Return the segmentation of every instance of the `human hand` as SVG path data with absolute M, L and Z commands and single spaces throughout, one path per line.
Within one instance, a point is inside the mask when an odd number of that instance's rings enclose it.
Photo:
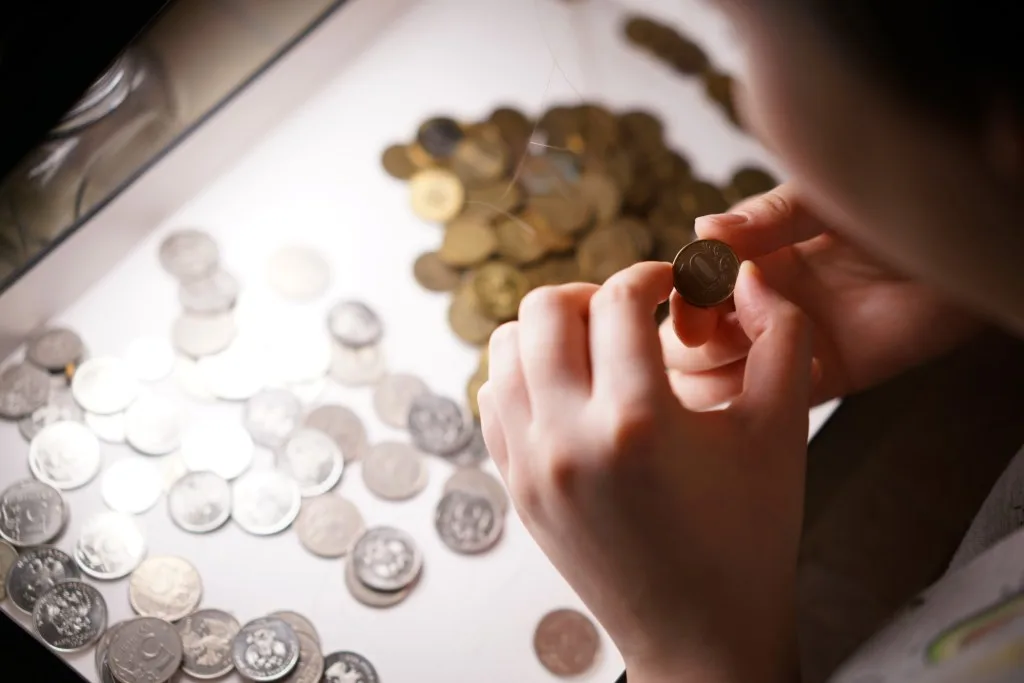
M 901 277 L 828 229 L 801 201 L 793 185 L 783 185 L 769 193 L 743 202 L 727 214 L 699 218 L 695 227 L 700 238 L 716 238 L 729 244 L 741 259 L 754 259 L 769 286 L 800 307 L 813 323 L 815 367 L 811 404 L 863 390 L 954 348 L 982 329 L 983 325 L 924 286 Z M 726 402 L 740 392 L 749 343 L 730 302 L 713 309 L 697 309 L 674 293 L 670 305 L 672 314 L 660 328 L 666 364 L 679 397 L 692 409 L 704 409 Z
M 668 263 L 640 263 L 613 276 L 602 287 L 581 283 L 537 289 L 522 301 L 518 322 L 504 324 L 490 338 L 489 380 L 478 393 L 484 437 L 526 528 L 612 637 L 625 659 L 631 683 L 706 683 L 780 681 L 795 667 L 793 612 L 794 579 L 801 526 L 811 364 L 810 327 L 798 308 L 767 287 L 753 263 L 742 266 L 734 294 L 737 323 L 750 340 L 742 393 L 725 411 L 697 413 L 687 410 L 674 395 L 663 364 L 661 345 L 651 316 L 672 289 L 672 270 Z

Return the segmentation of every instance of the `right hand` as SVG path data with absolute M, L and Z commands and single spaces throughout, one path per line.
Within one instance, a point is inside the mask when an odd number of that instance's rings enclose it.
M 694 226 L 699 237 L 718 239 L 730 245 L 741 260 L 752 259 L 759 267 L 768 285 L 802 309 L 813 323 L 815 368 L 811 405 L 867 388 L 954 348 L 982 329 L 982 324 L 929 289 L 897 274 L 834 233 L 803 204 L 794 186 L 787 183 L 766 194 L 746 200 L 728 213 L 699 218 Z M 663 323 L 661 333 L 664 358 L 675 393 L 688 408 L 698 410 L 714 407 L 739 395 L 750 341 L 740 326 L 730 301 L 714 309 L 694 308 L 673 291 L 670 318 Z

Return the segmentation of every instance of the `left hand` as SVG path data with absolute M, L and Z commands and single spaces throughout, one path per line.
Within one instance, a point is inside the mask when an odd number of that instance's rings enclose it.
M 626 661 L 630 682 L 770 682 L 785 680 L 795 666 L 793 599 L 802 510 L 811 367 L 810 326 L 798 308 L 770 289 L 752 263 L 743 264 L 734 296 L 739 323 L 751 340 L 743 391 L 725 411 L 697 413 L 686 410 L 674 394 L 664 364 L 653 311 L 673 290 L 670 263 L 640 263 L 613 276 L 602 286 L 574 284 L 536 289 L 523 300 L 518 321 L 500 327 L 490 341 L 490 379 L 478 393 L 485 439 L 521 517 L 531 534 L 609 633 Z

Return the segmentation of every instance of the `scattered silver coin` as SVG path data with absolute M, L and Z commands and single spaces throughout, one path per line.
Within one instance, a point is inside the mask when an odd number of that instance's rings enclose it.
M 311 248 L 302 246 L 290 246 L 279 249 L 271 256 L 268 266 L 268 276 L 271 287 L 284 297 L 298 301 L 309 301 L 322 295 L 330 285 L 331 275 L 330 265 L 326 262 L 319 252 Z
M 298 636 L 289 624 L 279 618 L 263 617 L 251 621 L 243 625 L 233 640 L 232 653 L 235 667 L 244 678 L 259 683 L 277 681 L 290 673 L 297 665 L 300 653 L 300 644 Z
M 397 501 L 406 500 L 414 497 L 424 490 L 428 481 L 428 471 L 423 455 L 409 444 L 397 442 L 382 442 L 372 446 L 362 464 L 362 474 L 365 485 L 373 493 L 383 499 Z
M 200 315 L 185 313 L 178 317 L 173 324 L 171 337 L 174 346 L 180 353 L 196 358 L 211 355 L 222 351 L 228 347 L 237 335 L 237 328 L 233 315 L 229 313 L 214 315 Z
M 42 429 L 30 443 L 29 450 L 29 465 L 34 477 L 61 490 L 75 489 L 85 485 L 95 477 L 99 470 L 101 462 L 100 444 L 97 438 L 85 425 L 75 422 L 65 421 L 52 424 Z
M 180 355 L 176 360 L 173 373 L 177 386 L 190 398 L 196 401 L 207 403 L 216 401 L 217 397 L 206 384 L 206 381 L 199 369 L 198 363 L 194 360 Z
M 393 591 L 400 590 L 416 580 L 422 568 L 423 562 L 422 554 L 414 539 L 408 533 L 393 527 L 379 526 L 368 529 L 358 540 L 352 550 L 350 562 L 354 563 L 354 571 L 361 582 L 378 591 Z
M 323 683 L 380 683 L 380 679 L 375 668 L 366 658 L 359 654 L 347 651 L 339 651 L 324 656 L 324 672 Z
M 324 666 L 324 661 L 319 642 L 307 633 L 296 631 L 299 642 L 300 652 L 297 664 L 290 674 L 281 680 L 285 683 L 321 683 Z
M 69 388 L 65 386 L 52 386 L 46 403 L 42 406 L 18 421 L 19 432 L 27 441 L 31 441 L 43 428 L 51 424 L 62 421 L 83 422 L 84 418 L 84 412 L 74 399 Z
M 101 477 L 100 485 L 102 499 L 111 510 L 128 514 L 140 514 L 152 508 L 157 502 L 163 490 L 163 482 L 160 470 L 151 459 L 132 455 L 121 459 L 108 466 Z
M 211 472 L 198 471 L 185 474 L 174 483 L 168 494 L 168 510 L 172 521 L 183 530 L 193 533 L 207 533 L 221 527 L 231 516 L 231 488 L 226 480 Z
M 50 379 L 45 371 L 26 363 L 16 363 L 0 371 L 0 417 L 11 420 L 16 420 L 30 414 L 45 404 L 50 391 Z
M 200 575 L 190 563 L 180 557 L 168 556 L 157 556 L 146 559 L 132 572 L 129 582 L 129 599 L 132 609 L 141 616 L 157 617 L 169 622 L 174 622 L 193 612 L 201 600 L 202 594 L 202 583 Z
M 408 418 L 408 428 L 414 444 L 425 452 L 442 456 L 458 452 L 469 443 L 473 435 L 473 425 L 467 418 L 465 411 L 451 399 L 433 394 L 422 394 L 413 399 Z
M 453 551 L 463 554 L 477 554 L 491 549 L 500 538 L 504 527 L 504 518 L 496 508 L 495 504 L 490 498 L 471 494 L 457 490 L 453 490 L 443 496 L 437 507 L 435 518 L 435 527 L 442 541 Z
M 358 508 L 351 501 L 336 495 L 323 495 L 303 501 L 296 523 L 296 532 L 301 543 L 309 552 L 322 557 L 333 558 L 345 556 L 365 530 L 365 522 Z
M 52 541 L 63 529 L 68 514 L 65 502 L 58 490 L 48 484 L 31 479 L 16 482 L 0 493 L 0 538 L 17 547 L 38 546 Z
M 189 471 L 210 471 L 229 481 L 238 477 L 251 466 L 254 456 L 254 446 L 252 438 L 243 426 L 228 422 L 212 420 L 206 422 L 193 424 L 186 428 L 181 441 L 181 456 Z
M 134 519 L 124 514 L 113 512 L 101 512 L 89 518 L 83 526 L 74 549 L 74 559 L 85 574 L 101 580 L 112 580 L 126 576 L 136 569 L 146 554 L 146 543 L 141 529 Z
M 429 393 L 429 388 L 424 381 L 413 375 L 401 373 L 394 373 L 384 376 L 374 389 L 373 404 L 376 412 L 381 421 L 390 426 L 407 430 L 409 422 L 409 415 L 414 399 L 421 395 Z
M 56 652 L 77 652 L 88 647 L 101 637 L 107 624 L 107 605 L 99 591 L 89 584 L 79 581 L 69 581 L 55 585 L 38 599 L 33 610 L 33 625 L 42 640 Z
M 6 588 L 6 577 L 11 567 L 17 559 L 18 555 L 17 550 L 11 545 L 5 541 L 0 541 L 0 602 L 6 599 L 7 595 Z
M 230 273 L 222 269 L 217 269 L 205 276 L 197 279 L 182 282 L 179 288 L 179 301 L 182 307 L 186 312 L 203 315 L 208 315 L 228 312 L 234 308 L 240 292 L 240 286 L 238 280 Z
M 504 485 L 495 477 L 485 471 L 475 468 L 464 468 L 456 471 L 446 482 L 443 490 L 444 494 L 454 491 L 461 491 L 473 495 L 489 498 L 494 504 L 496 509 L 502 517 L 506 516 L 509 508 L 509 499 Z
M 169 234 L 159 246 L 159 259 L 162 266 L 169 274 L 183 281 L 197 279 L 208 275 L 217 268 L 219 261 L 219 250 L 217 244 L 209 234 L 195 229 L 182 229 Z
M 137 451 L 146 455 L 163 455 L 178 449 L 180 445 L 182 428 L 182 413 L 171 401 L 153 394 L 146 394 L 135 401 L 124 413 L 125 439 L 129 445 Z
M 377 609 L 384 609 L 396 606 L 407 599 L 416 585 L 416 580 L 404 588 L 396 591 L 379 591 L 371 588 L 362 583 L 356 575 L 353 562 L 348 561 L 345 568 L 345 581 L 347 589 L 354 599 L 364 605 Z
M 273 450 L 282 446 L 290 435 L 294 433 L 301 421 L 303 409 L 299 399 L 292 393 L 284 389 L 266 388 L 253 395 L 246 404 L 244 415 L 244 424 L 256 444 Z
M 126 363 L 121 359 L 110 357 L 103 357 L 86 360 L 75 370 L 71 385 L 73 394 L 77 402 L 88 412 L 104 415 L 122 412 L 135 400 L 138 392 L 138 381 Z
M 347 407 L 333 404 L 319 406 L 309 413 L 305 420 L 305 427 L 319 430 L 332 438 L 341 450 L 344 460 L 350 462 L 363 458 L 369 449 L 369 442 L 365 426 L 357 415 Z
M 123 620 L 108 626 L 97 642 L 94 653 L 94 661 L 97 673 L 100 677 L 101 683 L 107 683 L 108 679 L 103 676 L 107 675 L 111 681 L 112 679 L 107 662 L 107 655 L 110 643 L 118 628 L 124 624 L 128 620 Z
M 334 305 L 328 313 L 327 322 L 328 329 L 333 337 L 338 343 L 350 348 L 361 348 L 379 343 L 383 336 L 383 325 L 378 315 L 368 306 L 364 303 L 355 301 L 343 301 Z
M 31 614 L 38 599 L 57 584 L 80 578 L 80 573 L 72 558 L 64 552 L 56 548 L 48 546 L 38 546 L 22 551 L 8 572 L 6 579 L 6 590 L 13 604 L 22 611 Z
M 102 441 L 113 444 L 121 444 L 126 442 L 125 412 L 120 412 L 107 415 L 102 415 L 84 411 L 84 424 Z
M 331 347 L 332 352 L 330 372 L 331 377 L 341 384 L 347 386 L 364 386 L 374 384 L 380 380 L 386 373 L 386 366 L 385 357 L 382 345 L 375 345 L 354 349 L 345 347 L 335 343 Z
M 134 339 L 129 343 L 125 352 L 125 361 L 132 372 L 139 380 L 150 382 L 156 382 L 169 376 L 175 368 L 176 355 L 172 344 L 164 337 L 148 336 Z
M 116 681 L 120 683 L 168 683 L 178 671 L 183 660 L 183 647 L 181 639 L 174 625 L 159 617 L 144 616 L 123 622 L 112 635 L 107 651 L 107 664 Z
M 185 674 L 197 679 L 205 680 L 224 677 L 234 669 L 232 654 L 232 643 L 240 628 L 240 623 L 230 614 L 218 609 L 202 609 L 183 618 L 175 625 L 183 645 L 183 658 L 181 667 Z
M 266 615 L 273 618 L 278 618 L 289 624 L 297 634 L 304 634 L 312 638 L 319 647 L 320 641 L 320 637 L 315 627 L 309 619 L 299 613 L 289 610 L 282 610 Z
M 330 490 L 340 481 L 344 468 L 344 461 L 341 451 L 331 437 L 318 430 L 305 428 L 294 432 L 277 452 L 277 465 L 298 483 L 302 497 L 318 496 Z
M 458 467 L 479 467 L 490 459 L 490 455 L 488 450 L 479 424 L 474 422 L 472 435 L 469 441 L 464 448 L 452 454 L 443 456 L 448 462 Z
M 52 372 L 63 371 L 68 365 L 77 363 L 81 358 L 84 352 L 84 347 L 81 338 L 74 331 L 64 328 L 50 328 L 43 331 L 32 339 L 28 344 L 26 355 L 29 361 L 42 369 Z
M 236 342 L 222 351 L 199 359 L 197 369 L 206 387 L 219 399 L 231 401 L 243 401 L 249 399 L 263 387 L 264 383 L 261 360 L 250 345 Z
M 296 518 L 301 507 L 301 496 L 298 484 L 288 476 L 273 470 L 253 470 L 240 477 L 232 486 L 232 516 L 242 529 L 254 535 L 270 535 L 278 533 L 289 527 Z

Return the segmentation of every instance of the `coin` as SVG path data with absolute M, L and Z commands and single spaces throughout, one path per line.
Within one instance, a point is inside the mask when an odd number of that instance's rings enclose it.
M 85 574 L 101 580 L 117 579 L 129 575 L 142 561 L 146 552 L 145 538 L 137 523 L 129 516 L 114 512 L 101 512 L 90 517 L 83 526 L 74 549 L 74 559 Z
M 150 382 L 162 380 L 171 374 L 174 369 L 176 359 L 174 349 L 170 342 L 166 339 L 161 337 L 141 337 L 132 340 L 127 347 L 124 358 L 131 372 L 140 380 Z
M 64 328 L 50 328 L 37 335 L 29 342 L 26 353 L 28 360 L 40 368 L 53 372 L 61 372 L 67 365 L 77 363 L 85 352 L 81 338 L 72 330 Z
M 260 391 L 248 400 L 245 408 L 244 419 L 245 426 L 256 444 L 271 449 L 278 449 L 296 429 L 301 419 L 302 406 L 298 398 L 290 392 L 282 389 L 268 388 Z
M 331 282 L 331 267 L 318 251 L 306 246 L 288 246 L 280 249 L 272 255 L 268 265 L 269 282 L 273 289 L 286 298 L 296 301 L 308 301 L 316 298 L 325 293 Z
M 413 268 L 414 279 L 425 289 L 435 292 L 446 292 L 453 291 L 459 284 L 461 280 L 461 274 L 456 270 L 450 267 L 442 261 L 437 252 L 427 252 L 419 256 L 414 263 Z
M 734 202 L 753 196 L 765 193 L 773 189 L 779 184 L 778 180 L 765 170 L 751 166 L 746 166 L 736 170 L 731 179 L 729 188 Z
M 472 281 L 482 312 L 493 320 L 500 322 L 513 320 L 517 316 L 520 302 L 529 290 L 529 282 L 522 272 L 510 265 L 500 262 L 492 262 L 482 266 L 476 270 Z
M 57 584 L 80 578 L 80 573 L 72 558 L 57 548 L 46 546 L 39 546 L 23 550 L 10 568 L 6 577 L 6 592 L 15 606 L 24 612 L 31 614 L 38 599 Z
M 477 467 L 491 458 L 487 449 L 479 423 L 474 423 L 472 437 L 469 442 L 462 450 L 450 455 L 444 456 L 447 461 L 458 467 Z
M 198 364 L 195 360 L 180 355 L 176 360 L 174 374 L 177 385 L 188 397 L 196 401 L 207 402 L 213 402 L 217 398 L 206 384 L 206 380 L 200 371 Z
M 529 221 L 520 216 L 509 216 L 498 222 L 496 229 L 498 241 L 498 253 L 509 261 L 518 265 L 525 265 L 536 261 L 543 257 L 547 251 L 546 246 L 541 237 L 541 231 L 532 224 L 545 220 L 541 215 L 534 213 Z
M 417 143 L 432 157 L 436 159 L 447 159 L 453 154 L 458 143 L 465 136 L 458 123 L 451 118 L 443 117 L 437 117 L 425 121 L 420 127 L 416 136 Z
M 465 342 L 476 345 L 484 344 L 489 340 L 490 336 L 497 327 L 497 323 L 489 318 L 482 312 L 480 300 L 471 282 L 466 282 L 455 292 L 448 310 L 448 321 L 454 333 Z
M 502 517 L 508 513 L 509 499 L 503 484 L 490 474 L 482 470 L 474 468 L 465 468 L 457 471 L 449 478 L 444 487 L 444 493 L 446 494 L 452 491 L 461 491 L 469 494 L 488 498 L 492 501 Z
M 107 443 L 117 444 L 126 442 L 125 427 L 125 413 L 121 412 L 108 415 L 101 415 L 85 411 L 84 416 L 84 423 L 99 439 Z
M 63 490 L 75 489 L 85 485 L 98 473 L 100 466 L 100 447 L 96 436 L 86 427 L 79 423 L 67 421 L 52 424 L 41 430 L 31 442 L 29 448 L 29 466 L 34 476 L 41 481 Z
M 30 414 L 45 404 L 50 391 L 50 383 L 47 374 L 43 371 L 31 365 L 23 363 L 7 366 L 0 374 L 0 417 L 13 420 L 22 418 Z
M 413 210 L 420 219 L 427 221 L 441 223 L 445 223 L 454 218 L 465 204 L 465 189 L 456 175 L 447 170 L 433 168 L 419 171 L 410 179 L 411 202 Z
M 304 407 L 313 404 L 318 404 L 329 385 L 327 377 L 320 377 L 315 379 L 298 382 L 288 382 L 280 384 L 280 388 L 283 388 L 296 396 Z
M 464 138 L 457 143 L 452 153 L 451 168 L 466 186 L 481 186 L 500 179 L 509 166 L 509 153 L 496 128 L 488 133 Z
M 709 70 L 703 74 L 703 78 L 706 94 L 719 105 L 730 120 L 735 124 L 740 125 L 733 95 L 733 79 L 729 75 L 715 72 Z
M 0 494 L 0 538 L 17 547 L 37 546 L 51 541 L 62 531 L 66 518 L 66 508 L 64 500 L 58 490 L 48 484 L 31 479 L 14 482 Z
M 685 246 L 678 252 L 673 263 L 674 281 L 676 291 L 690 304 L 699 307 L 711 307 L 726 301 L 732 295 L 739 269 L 739 260 L 729 246 L 717 240 L 697 240 Z
M 336 381 L 345 386 L 363 386 L 376 383 L 386 373 L 386 364 L 383 349 L 381 344 L 359 348 L 351 348 L 335 343 L 332 347 L 330 374 Z
M 438 505 L 435 516 L 435 527 L 442 541 L 453 551 L 463 554 L 474 554 L 484 552 L 492 548 L 501 536 L 504 524 L 504 516 L 500 514 L 492 500 L 487 497 L 474 495 L 458 490 L 452 490 L 444 495 Z
M 163 482 L 160 470 L 152 460 L 138 456 L 128 456 L 113 463 L 105 470 L 101 478 L 101 495 L 104 501 L 111 510 L 128 514 L 140 514 L 152 508 L 158 500 L 163 490 Z
M 251 466 L 254 456 L 254 444 L 252 438 L 243 426 L 212 419 L 189 425 L 182 435 L 180 453 L 188 471 L 210 471 L 227 480 L 235 479 Z
M 342 651 L 329 654 L 324 657 L 324 683 L 380 683 L 380 679 L 373 665 L 364 657 L 354 652 Z
M 420 550 L 412 537 L 405 532 L 393 527 L 379 526 L 368 529 L 359 539 L 353 548 L 349 562 L 354 563 L 354 570 L 358 579 L 369 587 L 379 591 L 397 591 L 411 584 L 418 576 L 423 566 L 423 558 Z
M 257 353 L 250 346 L 236 342 L 222 351 L 200 358 L 197 363 L 197 369 L 206 388 L 217 398 L 230 401 L 242 401 L 250 398 L 261 389 L 264 383 L 262 371 L 264 367 Z
M 615 224 L 597 229 L 585 236 L 580 242 L 577 255 L 582 275 L 589 281 L 600 285 L 613 274 L 636 263 L 640 259 L 636 243 L 628 232 Z
M 167 501 L 169 514 L 173 522 L 183 530 L 194 533 L 206 533 L 221 527 L 229 519 L 231 512 L 231 488 L 227 481 L 212 472 L 197 471 L 185 474 L 175 481 L 169 490 Z
M 43 642 L 57 652 L 74 652 L 87 648 L 101 636 L 107 624 L 107 605 L 99 591 L 90 585 L 80 581 L 69 581 L 55 585 L 38 599 L 33 610 L 33 625 Z
M 125 438 L 128 444 L 138 452 L 148 455 L 161 455 L 169 453 L 179 448 L 181 439 L 182 423 L 182 415 L 176 406 L 168 400 L 152 394 L 147 394 L 135 401 L 125 412 Z
M 96 414 L 107 415 L 124 411 L 136 398 L 138 391 L 137 381 L 124 361 L 110 356 L 86 360 L 76 369 L 71 386 L 74 397 L 85 410 Z
M 393 373 L 385 376 L 375 387 L 373 397 L 373 404 L 376 412 L 381 421 L 390 426 L 403 429 L 408 428 L 408 419 L 413 400 L 417 397 L 428 392 L 430 388 L 419 378 L 410 374 L 400 373 Z
M 164 491 L 169 492 L 172 486 L 180 479 L 188 473 L 179 451 L 157 458 L 156 463 L 161 473 Z
M 113 680 L 107 665 L 107 656 L 110 643 L 118 628 L 124 624 L 128 620 L 122 620 L 112 625 L 108 626 L 97 642 L 94 653 L 94 661 L 97 673 L 99 674 L 101 683 L 106 683 Z
M 8 573 L 18 556 L 16 549 L 5 541 L 0 541 L 0 602 L 6 599 L 7 595 L 6 588 L 6 578 Z
M 84 419 L 83 411 L 74 399 L 69 388 L 56 386 L 51 389 L 46 403 L 18 421 L 19 431 L 26 440 L 30 441 L 44 428 L 57 422 L 68 421 L 81 423 Z
M 594 212 L 598 224 L 608 223 L 618 215 L 621 209 L 622 199 L 622 193 L 615 181 L 609 174 L 596 171 L 587 171 L 581 175 L 579 187 L 582 199 Z
M 363 462 L 362 471 L 363 480 L 368 489 L 377 496 L 386 500 L 406 500 L 416 496 L 425 488 L 428 480 L 428 471 L 422 454 L 410 445 L 398 442 L 381 442 L 373 446 Z
M 329 311 L 327 322 L 328 329 L 333 337 L 338 343 L 351 348 L 360 348 L 377 344 L 383 336 L 383 326 L 377 314 L 365 303 L 353 301 L 343 301 L 334 305 Z
M 244 678 L 258 683 L 278 680 L 289 674 L 296 667 L 300 653 L 300 642 L 296 633 L 289 624 L 279 618 L 263 617 L 251 621 L 242 626 L 232 642 L 232 656 L 235 667 Z
M 284 610 L 271 613 L 266 616 L 281 619 L 287 623 L 300 635 L 304 634 L 308 636 L 319 645 L 320 641 L 319 635 L 311 621 L 302 615 L 296 612 L 288 610 Z
M 175 626 L 182 643 L 183 655 L 181 667 L 186 674 L 196 679 L 205 680 L 219 678 L 228 674 L 234 669 L 232 650 L 233 641 L 240 629 L 240 624 L 233 616 L 221 610 L 213 609 L 201 609 L 181 619 Z
M 478 420 L 480 417 L 480 411 L 478 399 L 479 392 L 483 385 L 488 379 L 487 374 L 478 370 L 468 379 L 466 390 L 468 406 L 472 415 Z
M 203 315 L 226 313 L 235 307 L 240 291 L 239 281 L 232 275 L 220 268 L 200 278 L 180 283 L 178 294 L 179 302 L 185 312 Z
M 324 405 L 316 408 L 307 415 L 304 421 L 306 427 L 319 430 L 332 438 L 341 451 L 345 461 L 349 462 L 363 458 L 369 448 L 369 444 L 365 427 L 359 417 L 352 411 L 344 406 L 336 405 Z
M 216 268 L 219 260 L 219 252 L 216 242 L 207 234 L 194 229 L 185 229 L 169 234 L 161 244 L 159 250 L 159 261 L 167 272 L 180 280 L 189 280 L 198 278 L 208 274 Z
M 155 556 L 145 560 L 132 572 L 129 582 L 129 599 L 132 609 L 141 616 L 157 617 L 169 622 L 174 622 L 193 612 L 201 600 L 202 592 L 202 583 L 200 575 L 190 563 L 180 557 L 168 556 Z
M 168 683 L 177 672 L 183 661 L 183 644 L 175 626 L 158 617 L 146 616 L 125 621 L 112 636 L 107 652 L 108 666 L 117 681 L 121 683 Z
M 320 495 L 332 489 L 341 478 L 344 468 L 344 460 L 341 452 L 334 440 L 319 430 L 305 428 L 298 430 L 289 437 L 276 455 L 277 465 L 297 482 L 302 497 L 310 497 Z
M 270 535 L 278 533 L 288 528 L 297 516 L 301 506 L 301 493 L 297 483 L 285 475 L 272 470 L 253 470 L 240 477 L 232 486 L 232 516 L 242 529 L 253 535 Z
M 407 180 L 415 173 L 418 168 L 416 164 L 411 160 L 408 151 L 407 146 L 399 144 L 394 144 L 385 149 L 382 155 L 382 165 L 385 171 L 393 177 L 402 180 Z
M 176 349 L 183 354 L 196 358 L 215 354 L 227 348 L 237 335 L 237 327 L 232 313 L 225 313 L 210 315 L 201 315 L 186 313 L 175 319 L 172 330 L 172 340 Z
M 345 556 L 365 529 L 365 524 L 362 516 L 357 507 L 347 499 L 334 495 L 324 495 L 304 500 L 296 521 L 296 529 L 299 540 L 306 549 L 318 556 L 332 558 Z
M 319 642 L 311 636 L 303 632 L 296 632 L 299 642 L 300 651 L 298 663 L 289 675 L 281 680 L 287 683 L 321 683 L 324 666 L 324 661 L 320 649 Z
M 414 397 L 409 413 L 408 427 L 412 440 L 416 447 L 425 452 L 438 455 L 445 455 L 457 452 L 464 447 L 472 436 L 471 425 L 467 424 L 465 413 L 455 402 L 448 398 L 430 393 Z
M 353 598 L 360 603 L 369 607 L 380 609 L 393 607 L 406 600 L 414 588 L 418 580 L 414 581 L 404 588 L 396 591 L 379 591 L 371 588 L 362 583 L 355 573 L 353 561 L 348 561 L 345 568 L 345 580 L 346 586 Z
M 600 639 L 597 629 L 588 617 L 577 611 L 570 609 L 557 609 L 545 615 L 537 626 L 534 637 L 534 650 L 541 664 L 554 675 L 564 677 L 581 675 L 591 669 L 595 661 L 600 643 Z
M 493 227 L 482 219 L 468 217 L 457 217 L 446 226 L 441 247 L 438 252 L 438 256 L 443 263 L 454 268 L 464 268 L 482 263 L 498 249 L 498 237 Z

